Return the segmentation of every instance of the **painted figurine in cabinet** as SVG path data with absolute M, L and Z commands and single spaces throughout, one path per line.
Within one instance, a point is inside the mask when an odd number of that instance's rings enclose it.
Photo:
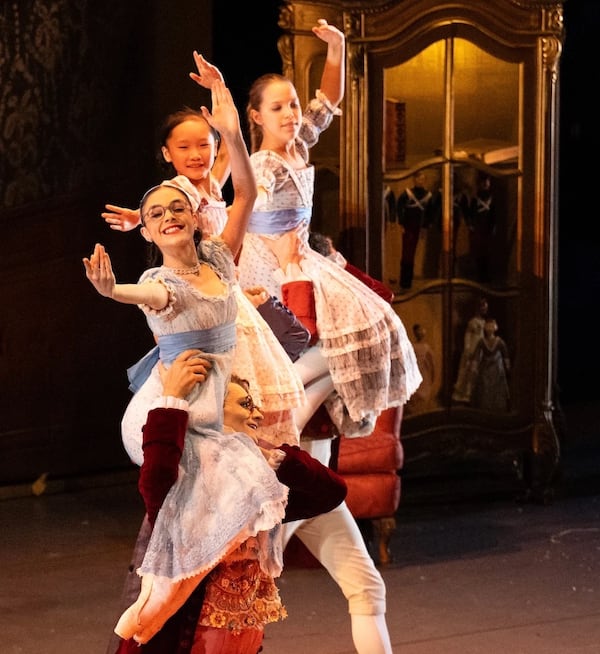
M 423 378 L 421 384 L 406 404 L 405 411 L 407 415 L 427 412 L 433 408 L 434 402 L 435 364 L 433 351 L 427 339 L 427 332 L 424 326 L 419 323 L 415 323 L 412 328 L 414 338 L 413 345 L 419 369 Z
M 496 232 L 496 218 L 495 205 L 491 187 L 491 179 L 489 175 L 480 174 L 477 183 L 477 189 L 468 206 L 466 213 L 466 221 L 469 232 L 470 255 L 472 259 L 474 276 L 477 281 L 483 283 L 489 283 L 491 279 L 490 261 L 494 236 Z
M 471 403 L 474 408 L 497 413 L 504 413 L 510 410 L 510 395 L 508 381 L 508 376 L 510 369 L 510 362 L 507 345 L 503 339 L 497 335 L 498 325 L 496 319 L 487 317 L 484 324 L 484 335 L 479 341 L 472 357 L 472 367 L 475 375 Z
M 488 312 L 489 307 L 487 298 L 481 296 L 475 315 L 468 321 L 464 336 L 463 349 L 460 359 L 457 379 L 454 386 L 452 397 L 453 401 L 460 403 L 469 404 L 471 400 L 471 396 L 473 388 L 474 376 L 473 369 L 471 364 L 473 355 L 478 344 L 484 334 L 484 325 Z
M 397 215 L 399 224 L 403 227 L 401 260 L 400 265 L 400 283 L 401 289 L 406 290 L 411 289 L 413 281 L 416 251 L 419 241 L 423 239 L 427 229 L 433 221 L 434 203 L 434 194 L 425 187 L 426 177 L 424 171 L 418 171 L 413 177 L 413 186 L 407 188 L 399 195 L 397 205 Z

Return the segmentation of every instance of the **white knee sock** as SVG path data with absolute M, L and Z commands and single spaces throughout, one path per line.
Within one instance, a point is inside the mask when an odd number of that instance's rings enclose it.
M 354 645 L 358 654 L 393 654 L 389 635 L 384 615 L 359 615 L 351 614 L 351 626 Z

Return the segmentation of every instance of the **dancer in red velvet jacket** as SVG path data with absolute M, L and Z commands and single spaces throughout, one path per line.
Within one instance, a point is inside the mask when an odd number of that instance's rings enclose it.
M 273 580 L 260 573 L 258 566 L 252 565 L 251 547 L 218 565 L 196 589 L 187 601 L 149 642 L 141 646 L 132 639 L 110 646 L 108 651 L 123 654 L 139 651 L 156 654 L 232 654 L 259 651 L 265 623 L 287 616 Z M 187 425 L 187 410 L 185 397 L 196 383 L 210 373 L 210 363 L 196 350 L 189 350 L 180 355 L 168 371 L 163 369 L 164 396 L 160 407 L 150 410 L 143 434 L 144 462 L 140 471 L 139 486 L 147 511 L 136 545 L 131 571 L 126 584 L 124 604 L 139 592 L 139 579 L 134 571 L 142 557 L 152 526 L 168 490 L 176 479 Z M 345 500 L 346 486 L 342 478 L 298 447 L 285 444 L 276 449 L 262 450 L 273 467 L 279 480 L 290 488 L 285 521 L 306 518 L 331 510 Z M 228 387 L 224 410 L 224 424 L 231 431 L 246 433 L 260 448 L 259 425 L 263 415 L 254 404 L 244 380 L 233 378 Z M 231 592 L 234 583 L 242 591 Z

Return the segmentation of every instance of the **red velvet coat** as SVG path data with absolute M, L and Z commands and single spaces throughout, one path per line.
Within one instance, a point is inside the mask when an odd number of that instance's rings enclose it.
M 188 416 L 186 411 L 170 408 L 157 408 L 149 412 L 143 435 L 144 462 L 141 467 L 138 487 L 145 503 L 150 528 L 139 535 L 134 558 L 143 557 L 143 541 L 147 539 L 163 501 L 177 477 L 178 465 L 182 454 Z M 311 517 L 332 510 L 346 498 L 347 486 L 342 477 L 296 446 L 284 444 L 280 447 L 286 454 L 276 473 L 278 480 L 290 488 L 284 521 L 291 521 Z M 192 641 L 202 605 L 204 587 L 201 582 L 187 601 L 147 644 L 140 646 L 132 639 L 120 642 L 114 654 L 188 654 L 191 650 Z M 135 573 L 140 561 L 133 561 L 129 582 L 139 590 L 139 579 Z

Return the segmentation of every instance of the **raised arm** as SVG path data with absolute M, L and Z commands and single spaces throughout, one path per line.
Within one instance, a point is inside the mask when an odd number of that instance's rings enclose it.
M 247 149 L 243 137 L 238 113 L 229 90 L 221 80 L 215 80 L 211 86 L 212 106 L 212 113 L 205 107 L 200 108 L 208 123 L 219 132 L 226 145 L 229 157 L 234 196 L 233 202 L 228 210 L 229 217 L 221 236 L 228 246 L 235 257 L 240 250 L 257 194 L 256 184 Z
M 204 88 L 211 90 L 215 80 L 224 81 L 223 75 L 217 67 L 210 63 L 200 54 L 194 50 L 193 55 L 198 73 L 190 72 L 189 75 L 191 79 Z M 227 146 L 225 142 L 221 140 L 217 154 L 211 170 L 212 175 L 218 180 L 220 185 L 223 186 L 229 178 L 231 171 Z
M 94 251 L 90 257 L 83 260 L 87 278 L 101 295 L 126 304 L 145 304 L 156 310 L 164 308 L 168 302 L 168 291 L 163 284 L 156 282 L 150 282 L 143 284 L 117 284 L 109 255 L 106 252 L 104 246 L 96 244 Z
M 327 43 L 327 51 L 325 64 L 321 79 L 320 90 L 327 98 L 333 106 L 337 106 L 343 98 L 345 90 L 345 36 L 340 30 L 333 26 L 328 24 L 324 19 L 318 19 L 318 25 L 312 28 L 313 33 L 319 38 Z
M 231 173 L 231 169 L 228 150 L 225 141 L 221 139 L 216 157 L 212 166 L 211 173 L 217 180 L 222 188 L 227 181 Z

